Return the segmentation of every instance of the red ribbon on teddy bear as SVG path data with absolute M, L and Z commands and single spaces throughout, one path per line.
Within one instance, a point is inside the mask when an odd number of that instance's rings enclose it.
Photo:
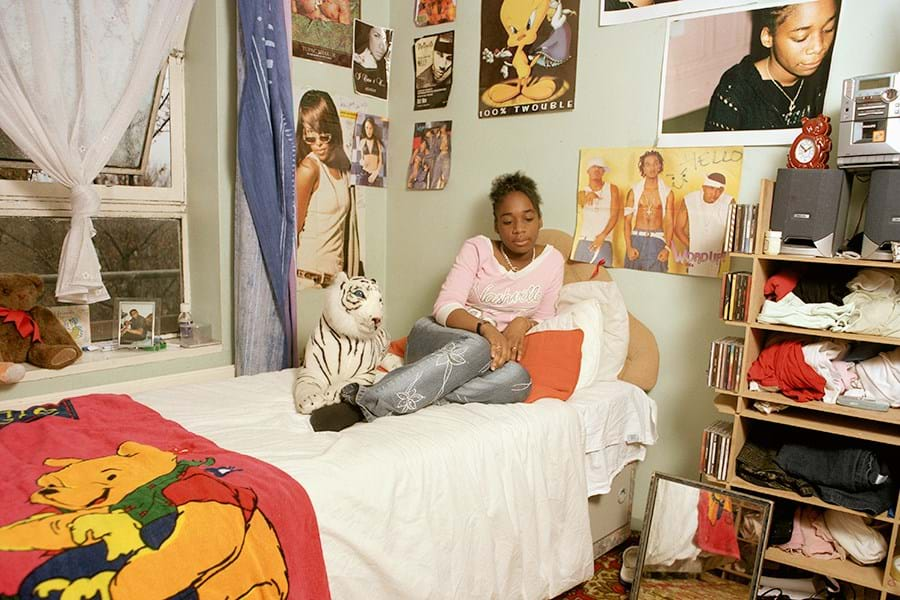
M 13 323 L 21 337 L 26 338 L 30 336 L 33 342 L 42 342 L 40 335 L 39 327 L 30 314 L 26 311 L 9 309 L 4 307 L 0 307 L 0 317 L 3 323 Z

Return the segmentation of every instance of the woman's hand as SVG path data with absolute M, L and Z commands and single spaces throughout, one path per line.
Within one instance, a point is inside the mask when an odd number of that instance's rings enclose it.
M 600 249 L 603 245 L 605 241 L 605 237 L 602 233 L 597 235 L 592 243 L 589 247 L 589 251 L 596 251 Z
M 507 362 L 512 359 L 514 354 L 511 346 L 504 333 L 502 333 L 490 323 L 484 323 L 481 328 L 482 336 L 491 344 L 491 370 L 495 370 L 501 367 Z
M 519 361 L 524 357 L 525 349 L 525 336 L 534 324 L 530 319 L 523 317 L 516 317 L 507 327 L 503 333 L 510 346 L 511 355 L 509 360 Z

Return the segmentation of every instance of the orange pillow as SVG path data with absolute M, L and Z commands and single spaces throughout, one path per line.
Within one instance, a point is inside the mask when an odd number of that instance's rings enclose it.
M 525 354 L 520 363 L 532 377 L 532 390 L 525 402 L 530 403 L 542 398 L 549 397 L 567 400 L 573 392 L 577 383 L 581 365 L 581 350 L 584 334 L 580 328 L 571 330 L 550 330 L 533 333 L 526 336 Z

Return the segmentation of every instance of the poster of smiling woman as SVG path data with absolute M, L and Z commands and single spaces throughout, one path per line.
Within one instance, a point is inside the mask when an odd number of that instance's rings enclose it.
M 708 145 L 765 145 L 788 144 L 799 134 L 802 117 L 814 117 L 822 114 L 832 53 L 837 36 L 841 0 L 813 0 L 809 2 L 784 4 L 753 10 L 734 10 L 708 15 L 677 18 L 669 21 L 660 105 L 658 144 L 665 146 Z
M 723 251 L 728 214 L 740 188 L 743 147 L 693 148 L 638 148 L 590 148 L 581 150 L 578 174 L 578 192 L 576 200 L 576 227 L 569 259 L 574 261 L 653 272 L 716 277 L 728 269 L 728 260 Z
M 481 62 L 479 76 L 479 118 L 574 110 L 575 105 L 575 93 L 578 34 L 579 0 L 483 0 L 481 14 Z

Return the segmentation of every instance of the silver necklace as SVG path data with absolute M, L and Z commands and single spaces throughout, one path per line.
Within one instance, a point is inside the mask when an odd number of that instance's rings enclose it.
M 767 76 L 769 79 L 785 97 L 789 102 L 789 112 L 793 112 L 798 98 L 803 86 L 804 81 L 801 77 L 800 85 L 796 93 L 793 98 L 788 95 L 780 83 L 771 76 L 768 65 L 769 60 L 768 58 L 764 64 Z
M 519 272 L 520 268 L 514 267 L 511 262 L 509 258 L 505 252 L 502 241 L 498 243 L 502 255 L 506 262 L 509 270 L 512 272 Z M 536 248 L 533 248 L 532 256 L 529 262 L 521 268 L 527 267 L 527 266 L 533 262 L 536 256 Z

